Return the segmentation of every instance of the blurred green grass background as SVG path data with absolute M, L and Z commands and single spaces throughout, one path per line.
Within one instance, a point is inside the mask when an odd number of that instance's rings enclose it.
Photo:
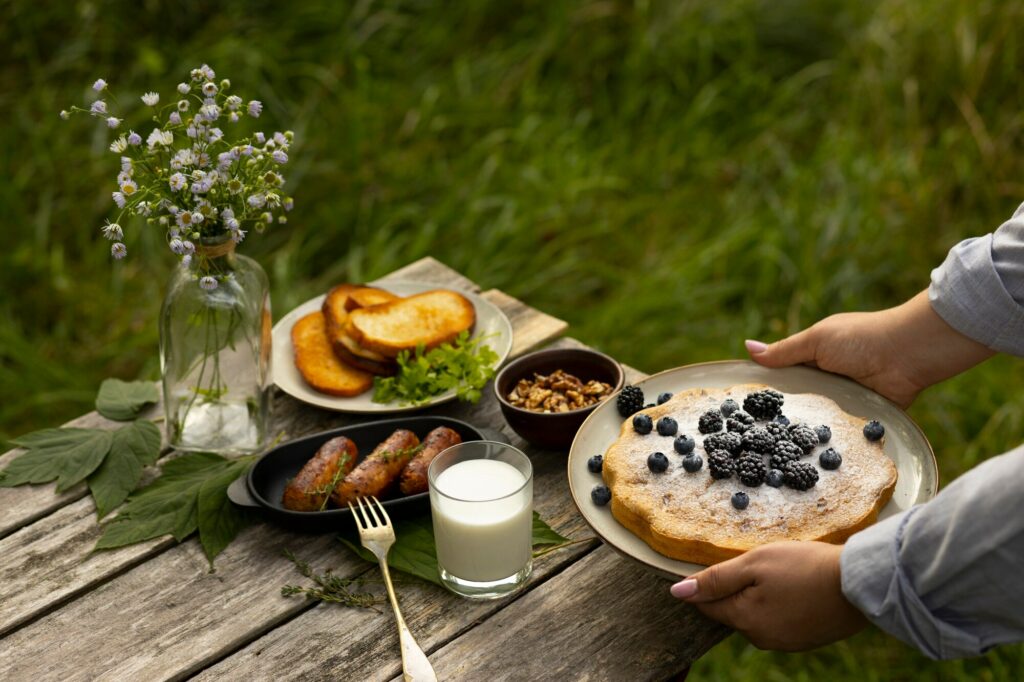
M 155 229 L 134 223 L 126 230 L 129 259 L 112 264 L 98 228 L 114 209 L 109 199 L 118 167 L 104 128 L 85 118 L 62 122 L 58 110 L 88 104 L 92 80 L 103 76 L 124 103 L 153 88 L 167 100 L 190 69 L 207 61 L 243 95 L 265 101 L 262 130 L 293 129 L 297 137 L 286 176 L 297 203 L 289 224 L 249 238 L 241 249 L 261 261 L 271 276 L 275 318 L 337 281 L 370 279 L 424 255 L 433 255 L 487 287 L 498 287 L 571 323 L 571 334 L 645 371 L 742 355 L 743 338 L 777 339 L 836 311 L 878 309 L 899 303 L 926 286 L 930 271 L 959 239 L 993 230 L 1024 200 L 1020 136 L 1024 118 L 1022 2 L 957 0 L 587 2 L 192 2 L 4 3 L 6 19 L 0 27 L 0 115 L 4 179 L 0 189 L 0 438 L 58 423 L 88 410 L 102 377 L 157 377 L 157 312 L 172 260 Z M 1024 667 L 1024 647 L 1005 647 L 969 662 L 935 663 L 875 630 L 803 656 L 761 653 L 735 635 L 696 664 L 691 680 L 1017 680 Z M 944 481 L 1024 440 L 1024 373 L 1018 360 L 999 358 L 925 393 L 911 411 L 938 450 Z M 138 115 L 127 123 L 144 131 Z

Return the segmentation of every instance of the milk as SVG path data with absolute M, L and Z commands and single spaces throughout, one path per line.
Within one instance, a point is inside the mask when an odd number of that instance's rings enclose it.
M 532 549 L 532 485 L 526 485 L 527 479 L 517 468 L 505 462 L 491 459 L 471 459 L 454 464 L 437 475 L 430 497 L 438 562 L 447 572 L 462 580 L 486 582 L 504 579 L 522 570 L 530 560 Z

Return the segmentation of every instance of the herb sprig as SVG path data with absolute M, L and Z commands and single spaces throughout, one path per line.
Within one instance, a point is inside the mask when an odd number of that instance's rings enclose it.
M 291 551 L 286 549 L 282 554 L 294 564 L 300 574 L 313 581 L 315 587 L 305 587 L 294 585 L 283 585 L 280 593 L 286 597 L 304 595 L 307 599 L 370 609 L 380 612 L 376 605 L 384 602 L 383 598 L 368 592 L 353 591 L 350 586 L 362 584 L 369 581 L 359 578 L 343 578 L 336 575 L 329 569 L 323 574 L 317 574 L 309 563 L 296 557 Z
M 443 344 L 425 353 L 422 344 L 414 354 L 404 350 L 397 356 L 398 372 L 394 377 L 376 377 L 373 401 L 380 403 L 398 402 L 403 405 L 422 405 L 433 397 L 454 389 L 459 400 L 474 403 L 480 400 L 482 387 L 495 375 L 498 356 L 494 350 L 483 342 L 487 337 L 482 336 L 470 339 L 468 332 L 463 332 L 452 342 Z

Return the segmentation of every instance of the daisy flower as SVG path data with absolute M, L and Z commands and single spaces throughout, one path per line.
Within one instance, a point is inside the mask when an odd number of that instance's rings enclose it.
M 127 138 L 127 143 L 133 146 L 137 146 L 141 144 L 142 140 L 141 136 L 132 130 L 129 134 Z
M 190 92 L 190 84 L 183 82 L 177 85 L 177 90 L 180 94 L 185 95 Z
M 202 289 L 209 291 L 215 290 L 218 285 L 217 280 L 212 276 L 207 275 L 203 277 L 199 280 L 199 284 Z
M 229 110 L 234 111 L 238 109 L 241 105 L 243 101 L 239 96 L 235 95 L 231 95 L 226 98 L 225 103 Z
M 90 108 L 90 112 L 94 115 L 102 115 L 107 113 L 107 108 L 106 103 L 102 100 L 97 100 L 92 103 Z
M 145 105 L 150 106 L 155 106 L 159 103 L 160 97 L 158 93 L 154 92 L 147 92 L 141 96 L 141 99 Z
M 266 201 L 266 197 L 262 194 L 256 194 L 250 195 L 247 199 L 247 203 L 252 207 L 257 208 L 261 208 L 265 205 Z
M 121 184 L 120 187 L 122 194 L 126 197 L 130 196 L 137 191 L 138 187 L 135 181 L 129 179 Z
M 124 258 L 127 254 L 127 250 L 124 244 L 120 242 L 115 242 L 111 247 L 111 254 L 114 258 L 119 260 Z
M 189 101 L 182 99 L 177 102 L 177 107 L 180 112 L 186 112 L 189 108 Z
M 121 241 L 123 238 L 123 232 L 121 227 L 116 223 L 108 223 L 101 228 L 102 235 L 107 239 L 114 241 Z
M 212 82 L 205 82 L 202 87 L 202 91 L 205 96 L 210 97 L 214 96 L 218 91 L 217 85 Z
M 248 112 L 250 116 L 254 118 L 258 118 L 262 111 L 263 106 L 261 102 L 257 100 L 251 100 L 248 104 Z
M 112 129 L 116 128 L 121 124 L 121 120 L 115 117 L 108 117 L 106 120 L 107 126 Z
M 100 78 L 95 81 L 92 87 L 94 91 L 99 92 L 107 87 L 107 83 L 104 79 Z
M 168 183 L 172 191 L 176 192 L 181 190 L 185 187 L 186 181 L 184 176 L 181 172 L 176 172 L 170 176 Z
M 114 202 L 118 208 L 124 208 L 126 204 L 126 200 L 124 195 L 121 191 L 112 193 L 112 198 Z
M 282 150 L 276 150 L 272 153 L 272 157 L 274 161 L 281 164 L 287 163 L 288 159 L 288 155 Z
M 180 114 L 176 111 L 175 111 L 170 114 L 168 118 L 169 122 L 173 125 L 181 125 L 182 122 Z

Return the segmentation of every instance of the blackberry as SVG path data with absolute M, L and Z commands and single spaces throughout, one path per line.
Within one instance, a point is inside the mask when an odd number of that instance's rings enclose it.
M 819 476 L 815 467 L 809 462 L 794 461 L 787 464 L 783 472 L 785 484 L 796 490 L 805 491 L 813 487 L 816 483 Z
M 736 411 L 727 420 L 726 426 L 728 431 L 742 434 L 751 426 L 754 424 L 754 418 L 745 412 L 741 411 Z
M 870 420 L 864 427 L 863 432 L 866 438 L 870 441 L 878 441 L 884 436 L 885 430 L 883 425 L 876 420 Z
M 620 392 L 616 400 L 616 406 L 620 415 L 624 418 L 628 418 L 644 407 L 644 398 L 643 391 L 639 387 L 630 385 L 623 388 Z
M 842 465 L 842 458 L 840 453 L 833 448 L 828 448 L 819 455 L 819 462 L 822 468 L 826 470 L 836 470 Z
M 682 465 L 685 471 L 689 473 L 694 473 L 700 470 L 703 466 L 703 460 L 701 456 L 694 453 L 691 453 L 683 458 Z
M 734 399 L 728 398 L 720 405 L 720 411 L 725 418 L 730 416 L 739 410 L 739 405 Z
M 607 505 L 611 498 L 611 493 L 608 487 L 604 485 L 597 485 L 592 489 L 591 494 L 592 501 L 599 506 L 603 506 Z
M 765 480 L 766 484 L 771 487 L 778 488 L 782 487 L 784 480 L 784 472 L 777 468 L 772 468 L 768 473 Z
M 734 456 L 739 455 L 741 450 L 742 439 L 740 435 L 736 433 L 724 432 L 719 432 L 706 437 L 703 444 L 706 451 L 711 452 L 715 450 L 723 450 L 727 451 Z
M 818 438 L 820 444 L 828 443 L 832 435 L 830 427 L 826 425 L 820 425 L 814 428 L 814 430 Z
M 727 479 L 731 477 L 735 470 L 735 463 L 729 452 L 722 450 L 717 450 L 708 454 L 708 467 L 711 477 L 717 480 Z
M 737 473 L 739 478 L 742 483 L 748 486 L 755 487 L 759 486 L 764 482 L 767 471 L 767 468 L 761 455 L 750 453 L 746 453 L 737 460 Z
M 776 442 L 771 452 L 770 462 L 772 467 L 776 469 L 784 469 L 787 464 L 792 461 L 797 461 L 802 457 L 803 453 L 802 449 L 790 440 L 781 440 Z
M 819 442 L 817 434 L 808 426 L 801 424 L 796 424 L 789 427 L 789 439 L 801 448 L 804 454 L 810 454 Z
M 659 395 L 657 399 L 657 404 L 660 405 L 666 402 L 672 398 L 673 394 L 670 392 L 664 392 Z
M 664 436 L 674 436 L 678 430 L 678 424 L 674 418 L 666 416 L 659 419 L 656 426 L 658 434 Z
M 686 455 L 694 451 L 695 445 L 695 441 L 691 436 L 685 435 L 679 435 L 674 440 L 673 445 L 676 452 L 682 455 Z
M 769 454 L 776 441 L 774 437 L 763 427 L 752 427 L 743 433 L 741 444 L 742 449 L 760 454 Z
M 709 434 L 721 430 L 723 425 L 723 419 L 719 411 L 718 410 L 708 411 L 701 415 L 698 422 L 698 429 L 701 434 Z
M 743 404 L 744 410 L 750 414 L 756 419 L 764 421 L 772 420 L 780 413 L 782 405 L 784 401 L 782 394 L 771 389 L 764 390 L 749 394 L 745 398 Z
M 663 473 L 669 468 L 669 460 L 662 452 L 652 452 L 647 459 L 647 464 L 650 471 L 654 473 Z
M 651 417 L 646 414 L 636 414 L 633 418 L 632 424 L 634 429 L 638 434 L 645 435 L 650 433 L 653 428 L 653 423 Z
M 588 470 L 593 473 L 601 473 L 603 466 L 603 456 L 599 454 L 590 458 L 587 463 Z
M 785 415 L 779 414 L 774 421 L 777 423 L 785 426 L 789 426 L 791 422 Z
M 739 491 L 732 495 L 731 500 L 732 506 L 738 510 L 744 510 L 749 504 L 749 497 L 745 492 Z
M 777 440 L 784 439 L 789 440 L 787 427 L 779 422 L 768 422 L 762 426 L 766 430 Z

